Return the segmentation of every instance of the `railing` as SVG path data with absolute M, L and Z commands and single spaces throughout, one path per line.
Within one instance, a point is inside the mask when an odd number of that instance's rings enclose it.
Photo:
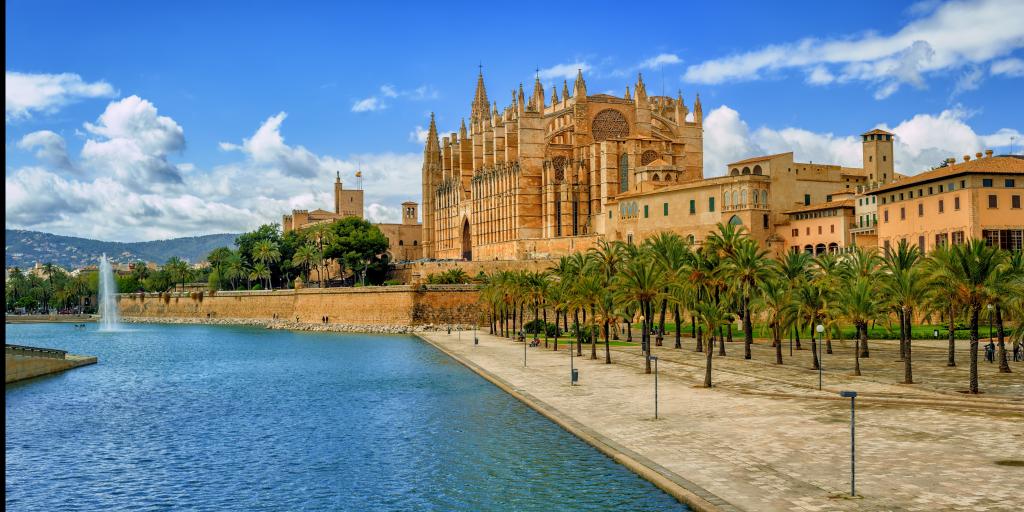
M 17 355 L 58 359 L 65 359 L 67 352 L 63 350 L 26 346 L 7 344 L 5 344 L 5 355 Z

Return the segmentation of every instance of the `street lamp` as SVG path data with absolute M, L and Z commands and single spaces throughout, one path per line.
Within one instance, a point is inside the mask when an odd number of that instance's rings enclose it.
M 652 359 L 654 362 L 654 415 L 655 419 L 658 419 L 658 360 L 657 356 L 653 356 L 649 355 L 647 358 L 649 363 Z
M 473 327 L 473 335 L 474 345 L 478 345 L 479 343 L 478 337 L 476 332 L 477 328 L 476 322 L 474 322 Z
M 841 391 L 839 396 L 846 398 L 850 398 L 851 410 L 850 430 L 851 440 L 851 491 L 850 493 L 851 497 L 856 496 L 855 491 L 855 399 L 857 396 L 857 392 L 853 391 Z
M 822 388 L 822 374 L 823 368 L 822 347 L 823 343 L 822 338 L 822 334 L 826 328 L 821 324 L 816 325 L 816 331 L 818 334 L 818 355 L 819 377 L 819 390 L 823 389 Z
M 642 353 L 647 356 L 651 355 L 650 354 L 650 342 L 648 336 L 647 327 L 645 319 L 645 316 L 641 315 L 640 320 L 642 324 Z M 651 370 L 650 360 L 649 357 L 645 361 L 645 373 L 650 374 Z
M 992 342 L 993 338 L 992 331 L 993 327 L 992 326 L 992 315 L 994 307 L 992 304 L 988 304 L 987 307 L 989 314 L 990 325 L 989 326 L 990 342 Z

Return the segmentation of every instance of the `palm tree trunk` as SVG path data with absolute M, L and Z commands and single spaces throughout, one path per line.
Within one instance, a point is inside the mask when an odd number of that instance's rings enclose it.
M 596 345 L 597 343 L 598 333 L 596 323 L 591 327 L 591 354 L 590 359 L 595 360 L 597 359 Z M 593 312 L 591 316 L 593 321 L 595 317 L 594 317 Z
M 799 326 L 795 326 L 794 328 L 795 346 L 796 350 L 802 350 L 801 344 L 800 341 L 800 330 Z
M 826 353 L 829 354 L 833 354 L 833 351 L 831 341 L 832 332 L 830 328 L 826 328 Z
M 783 365 L 782 353 L 782 349 L 780 331 L 778 325 L 773 325 L 772 328 L 775 349 L 776 355 L 776 364 Z
M 979 390 L 978 381 L 978 371 L 977 367 L 978 357 L 978 340 L 979 336 L 978 329 L 979 323 L 980 305 L 971 305 L 970 336 L 970 356 L 969 389 L 970 393 L 977 394 Z
M 955 319 L 953 306 L 949 307 L 948 321 L 949 325 L 948 334 L 948 356 L 947 367 L 956 367 L 955 356 Z
M 656 338 L 656 346 L 662 346 L 663 342 L 663 334 L 665 331 L 665 324 L 667 308 L 667 299 L 662 299 L 661 306 L 660 316 L 659 321 L 659 326 Z
M 899 338 L 899 357 L 898 361 L 903 361 L 905 356 L 905 345 L 906 341 L 905 326 L 905 314 L 902 308 L 896 312 L 900 326 L 899 331 L 900 340 Z
M 695 352 L 704 352 L 703 345 L 703 331 L 702 327 L 698 327 L 696 333 L 695 337 L 696 343 Z
M 674 348 L 681 349 L 681 318 L 678 304 L 674 306 L 675 338 L 675 344 Z
M 815 370 L 819 369 L 820 363 L 818 357 L 817 346 L 817 342 L 815 336 L 814 330 L 812 329 L 810 342 L 811 340 L 812 360 L 812 369 Z
M 611 364 L 610 350 L 609 331 L 609 322 L 610 321 L 606 320 L 604 326 L 605 351 L 606 360 L 605 361 L 606 364 Z
M 725 339 L 722 326 L 720 325 L 718 330 L 719 337 L 718 335 L 719 343 L 719 356 L 726 356 Z
M 535 301 L 534 308 L 534 324 L 533 341 L 539 341 L 538 339 L 537 330 L 538 326 L 537 322 L 539 318 L 539 308 L 537 303 Z
M 704 387 L 708 388 L 712 387 L 712 358 L 713 352 L 714 336 L 712 335 L 708 341 L 706 349 L 706 365 L 704 383 Z
M 696 337 L 696 329 L 695 316 L 691 314 L 691 337 Z
M 1003 330 L 1003 321 L 1000 304 L 996 304 L 995 310 L 996 318 L 996 324 L 998 340 L 998 347 L 999 369 L 1000 373 L 1012 373 L 1008 363 Z
M 860 362 L 860 346 L 862 342 L 866 342 L 867 334 L 867 328 L 866 324 L 857 324 L 857 334 L 855 346 L 855 364 L 854 375 L 859 376 L 861 375 Z
M 545 348 L 548 348 L 549 344 L 547 329 L 547 310 L 546 307 L 543 311 L 543 324 L 542 328 L 544 333 L 544 344 Z
M 751 349 L 753 333 L 752 330 L 752 323 L 749 302 L 749 298 L 744 297 L 743 314 L 744 346 L 744 359 L 748 360 L 752 358 Z
M 582 356 L 582 333 L 579 320 L 579 309 L 576 309 L 574 313 L 574 324 L 576 331 L 576 349 L 577 351 L 576 356 Z M 585 310 L 584 313 L 585 316 Z

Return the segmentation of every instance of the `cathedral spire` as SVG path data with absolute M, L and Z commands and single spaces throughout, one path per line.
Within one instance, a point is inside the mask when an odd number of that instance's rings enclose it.
M 569 93 L 566 80 L 563 80 L 562 97 L 563 101 L 568 100 L 569 96 Z
M 531 101 L 539 112 L 544 109 L 544 102 L 545 102 L 543 86 L 542 85 L 539 78 L 539 69 L 538 71 L 535 80 L 534 88 L 531 97 Z
M 699 93 L 697 93 L 694 105 L 694 121 L 698 123 L 702 123 L 702 108 L 700 100 Z
M 430 121 L 424 152 L 429 153 L 432 151 L 439 151 L 439 145 L 437 129 L 436 128 L 435 117 L 432 111 Z
M 465 120 L 466 119 L 462 118 L 461 123 L 459 134 L 459 140 L 462 141 L 466 139 L 467 137 L 467 131 L 466 127 Z
M 478 77 L 474 98 L 471 110 L 471 116 L 473 120 L 482 119 L 490 118 L 490 103 L 488 100 L 484 83 L 484 79 L 482 73 L 482 67 L 481 65 Z
M 518 100 L 519 110 L 521 111 L 525 110 L 525 99 L 523 85 L 524 84 L 520 83 L 518 93 Z
M 624 98 L 627 100 L 632 100 L 632 96 L 631 96 L 629 87 L 627 84 L 625 91 L 625 93 Z
M 553 83 L 552 88 L 552 104 L 553 106 L 559 102 L 559 98 L 557 93 L 557 89 L 555 85 Z
M 578 102 L 581 98 L 585 98 L 587 93 L 585 81 L 582 74 L 582 69 L 578 67 L 578 71 L 574 86 L 574 91 L 573 96 L 577 98 Z

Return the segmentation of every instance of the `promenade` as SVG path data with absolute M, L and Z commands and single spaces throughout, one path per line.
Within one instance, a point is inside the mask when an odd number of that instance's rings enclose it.
M 983 396 L 967 396 L 958 391 L 966 387 L 967 342 L 958 343 L 958 369 L 944 369 L 944 344 L 915 341 L 915 378 L 922 384 L 895 384 L 902 376 L 894 342 L 871 342 L 872 357 L 862 361 L 863 378 L 849 376 L 852 358 L 847 344 L 834 343 L 836 354 L 825 356 L 824 390 L 817 391 L 818 372 L 809 370 L 810 350 L 796 351 L 785 367 L 774 366 L 772 348 L 755 344 L 753 361 L 742 361 L 742 342 L 727 344 L 728 357 L 714 356 L 714 389 L 703 389 L 704 355 L 693 352 L 693 339 L 683 338 L 683 350 L 674 349 L 671 335 L 653 353 L 659 357 L 659 419 L 654 419 L 654 378 L 643 373 L 643 359 L 636 346 L 612 347 L 613 365 L 604 364 L 603 345 L 599 345 L 599 360 L 590 360 L 588 344 L 574 363 L 581 373 L 578 386 L 570 386 L 568 345 L 562 345 L 557 353 L 543 347 L 527 348 L 525 369 L 523 344 L 479 332 L 480 344 L 474 347 L 472 331 L 419 333 L 423 338 L 532 405 L 555 420 L 676 495 L 693 502 L 697 509 L 760 511 L 937 511 L 941 510 L 1018 511 L 1024 498 L 1024 364 L 1011 363 L 1015 373 L 998 375 L 995 365 L 979 362 Z M 839 389 L 857 390 L 857 499 L 850 499 L 850 401 L 836 396 Z

